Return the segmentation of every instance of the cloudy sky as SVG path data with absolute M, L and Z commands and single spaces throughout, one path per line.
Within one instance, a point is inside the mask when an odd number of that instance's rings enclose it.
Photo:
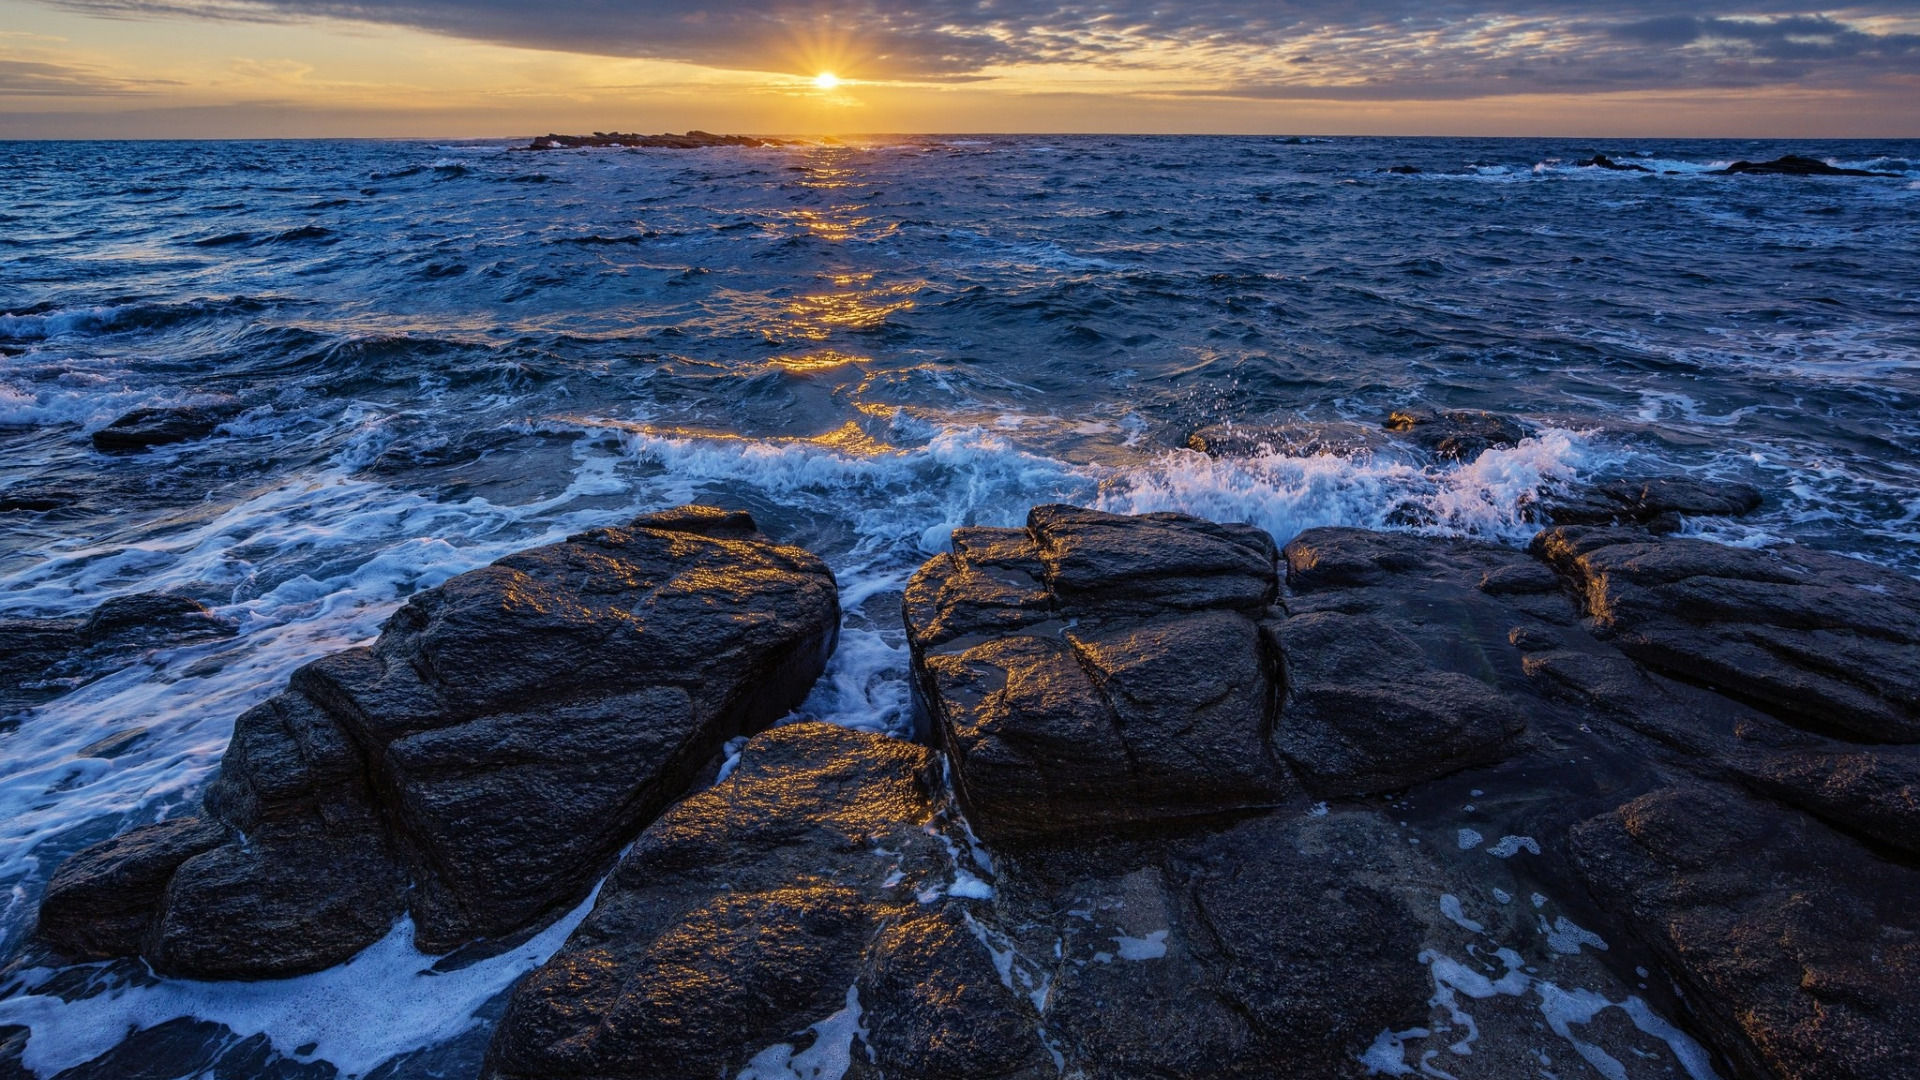
M 1857 7 L 1818 9 L 1798 0 L 872 0 L 0 0 L 0 137 L 152 135 L 512 135 L 556 131 L 702 129 L 764 133 L 1050 131 L 1641 135 L 1920 136 L 1920 0 L 1884 0 Z M 816 83 L 823 71 L 840 77 L 832 89 Z

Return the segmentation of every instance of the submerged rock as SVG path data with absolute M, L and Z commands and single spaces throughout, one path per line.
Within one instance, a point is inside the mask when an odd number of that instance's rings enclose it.
M 1512 447 L 1528 436 L 1528 429 L 1515 419 L 1479 410 L 1437 410 L 1425 408 L 1410 408 L 1393 411 L 1383 425 L 1387 430 L 1402 433 L 1438 457 L 1470 462 L 1488 449 Z
M 109 599 L 84 618 L 0 617 L 0 708 L 29 705 L 48 700 L 133 663 L 150 650 L 231 636 L 236 628 L 191 597 L 168 593 L 146 593 Z
M 1891 177 L 1897 177 L 1901 174 L 1835 167 L 1821 160 L 1798 155 L 1786 155 L 1770 161 L 1762 162 L 1737 161 L 1723 169 L 1710 171 L 1710 175 L 1745 174 L 1750 175 Z
M 1186 447 L 1214 457 L 1244 457 L 1278 453 L 1288 456 L 1344 455 L 1381 449 L 1385 441 L 1377 429 L 1358 424 L 1334 423 L 1297 423 L 1244 425 L 1226 424 L 1209 425 L 1195 430 L 1186 439 Z
M 95 448 L 108 451 L 130 451 L 206 438 L 239 411 L 239 404 L 230 401 L 196 405 L 142 408 L 127 413 L 91 435 Z
M 217 778 L 206 793 L 205 827 L 181 820 L 161 834 L 137 830 L 78 854 L 55 875 L 41 914 L 42 937 L 76 958 L 140 951 L 159 971 L 207 977 L 257 977 L 313 970 L 341 961 L 383 934 L 403 909 L 412 912 L 418 946 L 436 952 L 476 938 L 507 935 L 576 904 L 620 846 L 681 792 L 728 738 L 763 728 L 803 698 L 833 645 L 839 616 L 832 574 L 811 554 L 768 542 L 745 514 L 687 507 L 514 555 L 415 596 L 391 618 L 374 645 L 327 656 L 295 672 L 286 691 L 241 716 Z M 111 928 L 88 914 L 112 908 Z

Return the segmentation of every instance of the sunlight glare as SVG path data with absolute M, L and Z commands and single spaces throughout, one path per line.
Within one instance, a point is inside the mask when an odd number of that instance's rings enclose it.
M 830 72 L 822 72 L 815 77 L 814 82 L 815 86 L 824 90 L 831 90 L 837 88 L 841 81 L 836 75 Z

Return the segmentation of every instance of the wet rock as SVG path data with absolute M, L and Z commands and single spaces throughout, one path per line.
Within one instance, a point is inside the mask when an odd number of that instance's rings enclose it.
M 1470 462 L 1488 449 L 1512 447 L 1529 435 L 1526 427 L 1511 418 L 1488 412 L 1475 410 L 1438 410 L 1423 408 L 1411 408 L 1393 411 L 1383 425 L 1386 430 L 1402 433 L 1438 457 Z
M 31 513 L 43 513 L 65 509 L 81 502 L 85 495 L 76 489 L 55 484 L 33 483 L 14 484 L 0 492 L 0 512 Z
M 39 920 L 39 936 L 70 956 L 88 958 L 134 954 L 143 948 L 153 920 L 153 906 L 182 862 L 225 843 L 228 834 L 221 825 L 198 818 L 182 818 L 137 828 L 76 854 L 62 864 L 49 882 Z
M 1820 160 L 1798 155 L 1786 155 L 1770 161 L 1760 162 L 1737 161 L 1723 169 L 1710 171 L 1709 175 L 1745 174 L 1750 175 L 1821 176 L 1897 177 L 1901 174 L 1836 167 Z
M 145 593 L 111 599 L 96 607 L 79 630 L 80 639 L 90 647 L 110 643 L 120 647 L 138 647 L 233 635 L 234 627 L 216 616 L 203 604 L 191 597 L 166 593 Z
M 576 904 L 621 846 L 685 788 L 726 739 L 763 728 L 803 698 L 832 647 L 839 616 L 832 575 L 813 555 L 766 541 L 744 515 L 691 507 L 511 556 L 417 595 L 393 615 L 373 646 L 334 653 L 295 672 L 286 691 L 242 715 L 206 802 L 205 818 L 225 839 L 174 863 L 163 880 L 117 891 L 128 911 L 147 904 L 139 951 L 161 971 L 222 977 L 288 974 L 335 964 L 381 936 L 405 907 L 414 916 L 416 943 L 428 952 L 514 932 Z M 42 926 L 74 927 L 108 899 L 79 879 L 42 907 Z M 86 957 L 124 952 L 128 934 L 116 930 L 111 945 L 72 950 Z M 74 857 L 80 862 L 117 858 L 112 842 Z M 83 946 L 86 931 L 56 930 L 60 944 Z
M 208 404 L 135 409 L 93 433 L 92 440 L 96 448 L 107 451 L 131 451 L 206 438 L 241 409 L 236 402 L 227 401 Z
M 1213 457 L 1246 457 L 1277 454 L 1293 457 L 1328 455 L 1343 456 L 1382 448 L 1384 441 L 1377 430 L 1357 424 L 1293 424 L 1247 425 L 1224 424 L 1210 425 L 1197 429 L 1187 437 L 1186 447 Z
M 1050 977 L 1045 1027 L 1071 1073 L 1104 1080 L 1138 1077 L 1348 1077 L 1363 1074 L 1356 1058 L 1380 1030 L 1417 1027 L 1433 989 L 1418 962 L 1424 921 L 1407 892 L 1406 842 L 1371 811 L 1340 811 L 1318 818 L 1296 811 L 1265 816 L 1224 830 L 1146 843 L 1131 851 L 1106 846 L 1080 854 L 1056 849 L 1017 857 L 1000 875 L 1010 919 L 1045 921 L 1061 944 L 1057 960 L 1031 945 L 1026 952 Z
M 237 629 L 196 600 L 176 594 L 150 593 L 109 599 L 84 618 L 0 618 L 0 700 L 0 706 L 29 705 L 52 698 L 137 661 L 148 650 L 231 636 Z
M 1421 169 L 1417 167 L 1406 165 L 1397 165 L 1388 168 L 1384 171 L 1390 174 L 1403 175 L 1417 175 L 1422 173 Z
M 1328 610 L 1308 613 L 1273 622 L 1266 627 L 1284 664 L 1286 694 L 1273 740 L 1315 794 L 1349 796 L 1391 791 L 1468 766 L 1499 760 L 1509 742 L 1527 726 L 1524 714 L 1498 691 L 1471 676 L 1434 667 L 1414 640 L 1383 619 Z
M 1920 918 L 1911 899 L 1920 893 L 1920 871 L 1873 857 L 1809 817 L 1714 785 L 1683 785 L 1659 790 L 1573 829 L 1572 854 L 1597 900 L 1628 922 L 1681 982 L 1696 1021 L 1745 1074 L 1792 1080 L 1909 1080 L 1920 1075 L 1910 1044 L 1920 1025 Z
M 1920 583 L 1901 574 L 1840 556 L 1788 547 L 1765 551 L 1729 547 L 1691 538 L 1656 538 L 1632 530 L 1561 528 L 1539 534 L 1533 548 L 1571 581 L 1594 624 L 1623 653 L 1656 670 L 1704 684 L 1815 729 L 1844 731 L 1862 739 L 1920 743 Z
M 1651 173 L 1655 170 L 1629 162 L 1617 162 L 1603 154 L 1596 154 L 1592 157 L 1575 162 L 1576 167 L 1592 167 L 1615 171 L 1622 171 L 1644 173 Z
M 906 609 L 919 702 L 953 764 L 957 788 L 975 829 L 991 840 L 1010 840 L 1087 827 L 1120 825 L 1271 804 L 1294 789 L 1294 782 L 1266 739 L 1274 687 L 1258 624 L 1277 589 L 1273 542 L 1263 531 L 1167 513 L 1128 517 L 1062 506 L 1035 507 L 1025 530 L 957 529 L 952 554 L 934 558 L 916 574 L 907 591 Z
M 518 987 L 491 1043 L 485 1077 L 704 1079 L 733 1074 L 769 1054 L 778 1066 L 813 1042 L 836 1038 L 844 1054 L 859 1020 L 812 1034 L 808 1028 L 857 1003 L 901 1027 L 869 1044 L 884 1075 L 997 1077 L 1045 1058 L 1034 1033 L 993 1024 L 992 1011 L 1007 1005 L 988 958 L 964 929 L 965 916 L 937 900 L 953 864 L 935 826 L 936 761 L 922 746 L 818 724 L 800 724 L 768 731 L 748 743 L 730 777 L 663 814 L 621 862 L 587 918 L 559 952 Z M 959 1055 L 996 1030 L 1012 1039 L 966 1064 Z M 954 948 L 961 933 L 973 951 Z M 967 1006 L 984 997 L 986 1011 Z
M 1682 516 L 1739 516 L 1758 508 L 1763 500 L 1758 490 L 1744 483 L 1679 477 L 1608 480 L 1567 494 L 1539 499 L 1528 504 L 1525 510 L 1534 520 L 1560 525 L 1642 524 L 1652 526 L 1655 532 L 1673 532 Z

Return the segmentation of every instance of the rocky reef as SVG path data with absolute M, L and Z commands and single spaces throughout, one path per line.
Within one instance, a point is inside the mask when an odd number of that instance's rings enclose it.
M 1920 582 L 1862 562 L 1798 549 L 1746 550 L 1673 534 L 1674 518 L 1751 509 L 1751 489 L 1640 479 L 1558 496 L 1530 547 L 1354 528 L 1314 528 L 1291 538 L 1168 512 L 1128 517 L 1064 505 L 1035 506 L 1023 528 L 962 528 L 910 581 L 902 603 L 922 736 L 914 742 L 808 722 L 774 727 L 821 670 L 839 618 L 831 574 L 815 557 L 760 537 L 747 515 L 687 507 L 512 557 L 413 598 L 372 645 L 318 660 L 240 722 L 203 814 L 134 830 L 74 857 L 57 873 L 41 913 L 42 940 L 74 958 L 140 953 L 160 971 L 242 978 L 309 970 L 347 958 L 409 912 L 424 950 L 512 934 L 579 902 L 612 864 L 586 921 L 511 994 L 483 1065 L 490 1080 L 750 1077 L 954 1080 L 1571 1076 L 1775 1080 L 1915 1080 L 1920 978 Z M 1464 456 L 1525 433 L 1439 413 L 1408 421 L 1401 433 Z M 726 738 L 759 732 L 713 773 Z
M 511 556 L 415 596 L 392 617 L 374 645 L 329 655 L 296 671 L 285 691 L 241 716 L 202 815 L 139 828 L 74 855 L 54 875 L 40 911 L 40 935 L 76 959 L 140 954 L 158 971 L 204 977 L 266 977 L 316 970 L 344 960 L 385 934 L 405 910 L 423 950 L 445 951 L 475 939 L 509 934 L 577 904 L 623 844 L 689 786 L 727 739 L 763 728 L 793 708 L 821 671 L 837 634 L 838 608 L 833 576 L 815 556 L 765 540 L 746 514 L 688 507 Z
M 718 147 L 735 147 L 754 148 L 790 145 L 788 141 L 740 135 L 718 135 L 703 131 L 692 130 L 682 134 L 663 133 L 657 136 L 633 133 L 599 132 L 584 136 L 551 134 L 534 138 L 527 146 L 514 148 L 526 151 L 614 147 L 658 149 L 698 149 Z

